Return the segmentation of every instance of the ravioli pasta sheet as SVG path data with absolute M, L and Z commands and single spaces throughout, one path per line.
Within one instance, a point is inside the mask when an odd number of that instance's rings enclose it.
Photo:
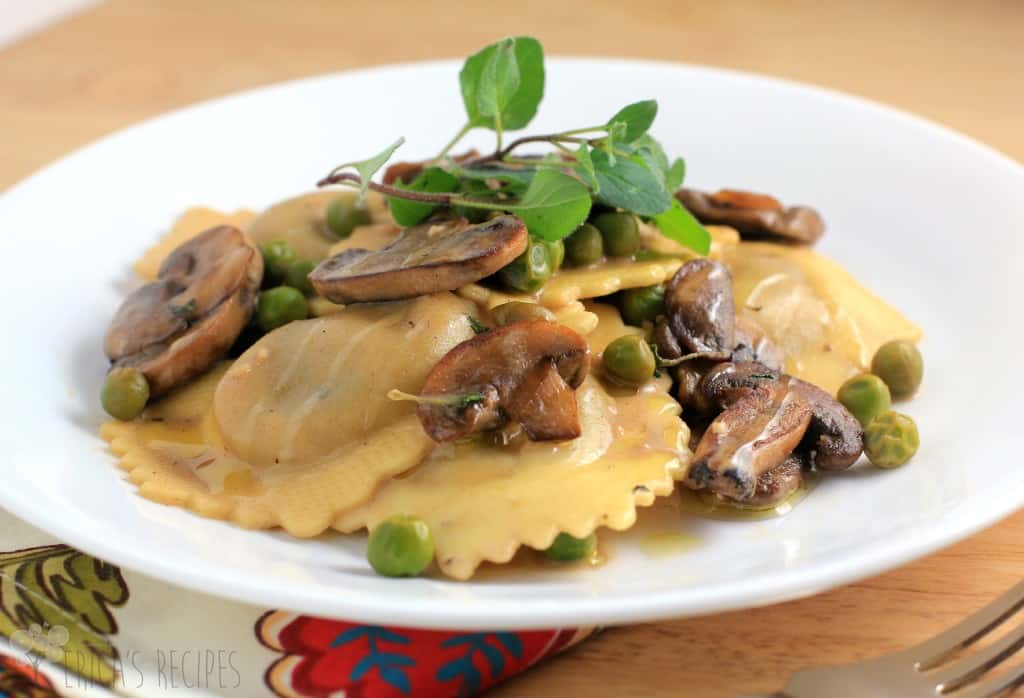
M 436 448 L 421 466 L 405 477 L 391 480 L 371 501 L 340 516 L 334 525 L 344 533 L 375 525 L 393 514 L 404 513 L 421 517 L 432 529 L 439 568 L 448 576 L 467 580 L 483 561 L 507 563 L 521 545 L 545 550 L 561 530 L 582 538 L 602 525 L 615 530 L 629 529 L 636 520 L 636 506 L 650 506 L 656 497 L 669 495 L 687 460 L 688 429 L 679 417 L 680 407 L 667 393 L 667 378 L 629 395 L 613 396 L 597 379 L 589 376 L 577 392 L 582 437 L 555 445 L 530 441 L 517 448 L 488 446 L 481 440 Z
M 680 418 L 680 405 L 667 394 L 671 382 L 666 376 L 651 382 L 640 391 L 611 389 L 591 374 L 577 392 L 582 434 L 577 440 L 559 443 L 526 442 L 517 448 L 491 446 L 481 439 L 436 448 L 421 466 L 405 476 L 390 481 L 369 502 L 340 516 L 334 525 L 345 533 L 372 526 L 398 512 L 421 516 L 430 526 L 435 542 L 438 565 L 445 574 L 460 579 L 469 578 L 483 561 L 507 563 L 521 545 L 545 550 L 561 530 L 582 538 L 602 525 L 615 530 L 629 529 L 636 521 L 636 506 L 651 506 L 656 496 L 668 496 L 690 461 L 688 428 Z M 599 354 L 610 340 L 628 332 L 615 308 L 595 303 L 589 308 L 601 321 L 589 339 L 592 351 Z
M 339 513 L 366 501 L 382 482 L 419 464 L 433 447 L 409 403 L 394 403 L 385 397 L 391 387 L 418 392 L 428 371 L 448 350 L 473 334 L 468 318 L 476 307 L 450 294 L 439 294 L 406 301 L 352 306 L 330 317 L 293 323 L 265 336 L 229 367 L 225 365 L 149 407 L 139 421 L 106 423 L 101 431 L 144 496 L 160 502 L 187 507 L 203 515 L 230 520 L 249 528 L 281 527 L 295 536 L 313 536 L 328 528 Z
M 871 358 L 883 342 L 897 338 L 918 342 L 922 335 L 921 329 L 886 302 L 868 290 L 838 264 L 809 248 L 745 241 L 729 250 L 723 259 L 732 272 L 737 314 L 757 323 L 786 355 L 786 371 L 834 394 L 847 378 L 869 370 Z

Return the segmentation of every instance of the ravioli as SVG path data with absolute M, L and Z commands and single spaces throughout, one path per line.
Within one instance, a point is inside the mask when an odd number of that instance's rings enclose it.
M 576 440 L 556 443 L 526 442 L 516 446 L 495 446 L 485 438 L 436 448 L 418 469 L 388 482 L 369 502 L 341 515 L 334 526 L 345 533 L 372 526 L 396 513 L 418 515 L 430 526 L 435 542 L 437 562 L 443 574 L 459 579 L 468 579 L 483 561 L 507 563 L 522 544 L 537 549 L 546 549 L 561 530 L 582 538 L 602 525 L 615 530 L 629 529 L 636 520 L 636 506 L 650 506 L 657 496 L 668 496 L 690 461 L 689 430 L 680 417 L 680 406 L 667 394 L 671 382 L 665 377 L 652 381 L 639 391 L 609 388 L 591 374 L 577 392 L 582 435 Z M 605 326 L 594 333 L 593 352 L 603 351 L 607 338 L 628 332 L 614 307 L 593 305 Z
M 923 332 L 900 312 L 864 287 L 840 265 L 808 248 L 756 242 L 744 242 L 726 252 L 724 260 L 731 270 L 737 313 L 759 324 L 777 346 L 785 352 L 787 372 L 817 385 L 833 395 L 849 376 L 869 370 L 871 358 L 880 345 L 892 339 L 919 340 Z
M 576 301 L 605 296 L 626 289 L 657 285 L 668 281 L 682 264 L 695 256 L 692 251 L 663 236 L 649 225 L 641 224 L 641 235 L 644 245 L 658 254 L 658 258 L 643 260 L 610 258 L 588 267 L 563 267 L 551 278 L 535 296 L 504 294 L 508 300 L 535 300 L 546 307 L 555 310 L 565 307 Z M 712 248 L 709 256 L 716 259 L 738 242 L 738 234 L 731 228 L 719 226 L 707 226 L 712 238 Z M 498 303 L 490 302 L 492 307 Z
M 511 293 L 495 290 L 479 284 L 469 284 L 457 290 L 458 295 L 474 302 L 481 308 L 485 308 L 489 311 L 502 304 L 515 301 L 533 303 L 539 302 L 533 295 Z M 557 308 L 551 309 L 557 321 L 584 336 L 590 334 L 596 327 L 598 323 L 598 317 L 585 308 L 583 302 L 573 301 Z
M 229 367 L 225 365 L 149 407 L 139 421 L 106 423 L 101 431 L 144 496 L 160 502 L 187 507 L 206 516 L 229 519 L 249 528 L 280 526 L 295 536 L 313 536 L 328 528 L 339 513 L 366 501 L 382 481 L 418 465 L 434 446 L 423 431 L 412 404 L 388 401 L 385 394 L 393 387 L 418 392 L 427 372 L 450 348 L 473 334 L 467 317 L 476 307 L 448 293 L 405 301 L 354 306 L 328 318 L 292 323 L 265 336 Z
M 274 240 L 283 240 L 289 243 L 299 259 L 318 262 L 334 253 L 331 249 L 339 240 L 327 227 L 326 212 L 330 203 L 338 199 L 345 199 L 354 204 L 357 196 L 354 192 L 329 189 L 306 193 L 273 205 L 253 220 L 246 231 L 258 246 Z M 369 192 L 366 199 L 366 206 L 373 220 L 394 231 L 396 227 L 391 223 L 384 198 L 378 194 Z

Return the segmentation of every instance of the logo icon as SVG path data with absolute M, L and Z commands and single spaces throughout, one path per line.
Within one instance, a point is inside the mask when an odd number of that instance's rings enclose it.
M 38 671 L 38 664 L 44 658 L 52 662 L 58 662 L 64 655 L 64 646 L 70 641 L 70 634 L 66 627 L 59 625 L 44 627 L 37 623 L 33 623 L 27 630 L 23 629 L 16 630 L 10 637 L 12 645 L 20 648 L 31 664 L 34 670 Z

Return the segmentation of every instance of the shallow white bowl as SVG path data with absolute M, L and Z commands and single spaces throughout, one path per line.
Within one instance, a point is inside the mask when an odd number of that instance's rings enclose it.
M 363 558 L 363 538 L 335 536 L 301 542 L 277 533 L 252 533 L 135 496 L 95 432 L 103 418 L 97 398 L 105 367 L 100 338 L 121 297 L 130 264 L 183 209 L 198 202 L 226 209 L 261 206 L 304 190 L 338 162 L 368 156 L 402 134 L 409 138 L 402 159 L 430 156 L 461 123 L 456 63 L 447 61 L 360 71 L 299 81 L 204 103 L 120 132 L 59 161 L 0 196 L 0 227 L 4 243 L 5 330 L 0 353 L 5 398 L 0 406 L 0 505 L 67 542 L 113 562 L 188 587 L 272 607 L 378 623 L 461 628 L 517 628 L 629 622 L 733 609 L 806 595 L 890 568 L 948 544 L 1014 511 L 1024 500 L 1023 373 L 1015 362 L 1024 344 L 1020 307 L 1024 273 L 1024 168 L 986 147 L 929 122 L 866 101 L 784 81 L 703 68 L 631 60 L 550 60 L 547 96 L 531 129 L 538 132 L 590 123 L 635 99 L 656 97 L 662 106 L 654 131 L 672 154 L 685 154 L 692 186 L 750 188 L 820 208 L 831 227 L 821 247 L 925 328 L 926 383 L 923 393 L 907 407 L 921 427 L 922 447 L 913 464 L 892 473 L 863 468 L 828 477 L 787 518 L 745 523 L 687 519 L 676 524 L 699 542 L 684 554 L 651 558 L 641 550 L 635 533 L 613 537 L 614 556 L 606 566 L 588 571 L 521 572 L 463 584 L 439 579 L 389 580 L 373 576 Z M 472 143 L 487 149 L 491 139 L 482 132 Z

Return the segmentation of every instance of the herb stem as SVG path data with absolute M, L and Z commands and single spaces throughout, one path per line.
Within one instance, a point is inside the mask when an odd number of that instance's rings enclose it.
M 371 181 L 368 184 L 368 188 L 388 196 L 426 203 L 449 205 L 458 198 L 445 193 L 436 193 L 420 192 L 403 189 Z M 347 172 L 335 172 L 317 182 L 317 187 L 323 187 L 331 185 L 341 185 L 357 187 L 361 185 L 362 179 L 358 174 Z
M 504 147 L 501 147 L 500 134 L 498 148 L 492 153 L 463 164 L 466 168 L 470 168 L 497 161 L 508 162 L 513 162 L 508 156 L 518 147 L 531 143 L 547 143 L 559 147 L 566 143 L 595 145 L 604 139 L 590 139 L 578 137 L 572 134 L 597 130 L 590 127 L 590 129 L 578 129 L 561 133 L 527 136 L 514 140 Z
M 446 144 L 442 150 L 434 159 L 435 162 L 439 161 L 444 158 L 459 141 L 472 129 L 472 125 L 468 121 L 450 141 Z
M 574 129 L 562 132 L 560 135 L 569 136 L 596 131 L 606 131 L 608 127 L 607 123 L 601 125 Z

